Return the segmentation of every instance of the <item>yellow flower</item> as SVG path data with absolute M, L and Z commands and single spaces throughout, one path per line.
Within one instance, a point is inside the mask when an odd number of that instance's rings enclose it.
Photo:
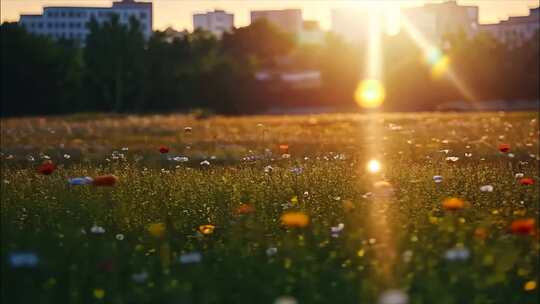
M 94 289 L 93 293 L 95 298 L 100 299 L 104 298 L 105 292 L 104 290 L 100 288 L 95 288 L 97 289 Z
M 199 231 L 203 234 L 208 235 L 213 233 L 215 229 L 215 226 L 210 224 L 205 224 L 207 225 L 203 225 L 199 226 Z
M 309 216 L 302 212 L 286 212 L 288 213 L 284 213 L 281 217 L 281 221 L 283 225 L 291 227 L 304 227 L 308 225 L 309 223 Z
M 149 225 L 147 230 L 153 237 L 160 238 L 165 234 L 166 228 L 164 223 L 153 223 Z
M 296 195 L 294 196 L 290 199 L 292 205 L 294 205 L 298 204 L 298 198 Z

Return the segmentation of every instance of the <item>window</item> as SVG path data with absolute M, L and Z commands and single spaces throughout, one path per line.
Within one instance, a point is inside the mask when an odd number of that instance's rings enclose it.
M 62 22 L 61 24 L 60 22 L 60 26 L 61 28 L 65 28 L 66 27 L 66 23 Z
M 147 15 L 146 12 L 140 12 L 139 17 L 140 15 L 140 19 L 146 19 Z
M 66 15 L 66 13 L 65 12 L 61 12 L 60 15 L 61 17 L 65 17 Z
M 38 28 L 41 28 L 39 29 L 43 28 L 43 23 L 39 22 L 41 23 L 38 23 Z
M 68 17 L 74 17 L 74 13 L 73 12 L 69 12 L 68 15 Z
M 47 22 L 47 26 L 49 29 L 53 27 L 53 25 L 50 21 L 48 24 Z

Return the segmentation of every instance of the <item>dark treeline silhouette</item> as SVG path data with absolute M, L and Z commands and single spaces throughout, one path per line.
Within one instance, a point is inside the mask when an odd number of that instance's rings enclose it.
M 365 45 L 351 45 L 330 32 L 322 44 L 298 44 L 292 35 L 281 32 L 265 21 L 256 22 L 249 26 L 235 29 L 218 40 L 208 32 L 200 31 L 174 36 L 157 30 L 148 41 L 144 40 L 137 21 L 132 19 L 129 26 L 122 26 L 115 15 L 110 21 L 100 24 L 94 21 L 89 22 L 90 33 L 83 47 L 70 40 L 54 41 L 48 38 L 29 34 L 15 23 L 1 24 L 2 73 L 1 114 L 7 116 L 85 112 L 131 112 L 135 113 L 185 111 L 192 109 L 204 109 L 223 114 L 259 113 L 269 108 L 306 107 L 331 107 L 339 109 L 353 109 L 355 105 L 353 98 L 354 91 L 363 74 L 365 62 Z M 529 41 L 501 43 L 484 33 L 471 37 L 458 33 L 445 36 L 444 51 L 448 56 L 454 75 L 471 91 L 477 100 L 539 100 L 539 33 Z M 423 52 L 405 32 L 395 36 L 386 36 L 383 40 L 383 79 L 386 89 L 385 110 L 395 111 L 432 110 L 445 101 L 467 100 L 448 77 L 433 77 L 430 66 L 426 64 Z M 297 73 L 303 71 L 320 71 L 320 82 L 314 86 L 293 85 L 280 80 L 279 73 Z M 255 75 L 262 72 L 272 76 L 263 80 Z

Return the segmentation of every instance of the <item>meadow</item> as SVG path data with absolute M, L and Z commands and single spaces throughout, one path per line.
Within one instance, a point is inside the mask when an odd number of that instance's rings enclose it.
M 305 116 L 197 117 L 186 115 L 151 115 L 145 116 L 86 114 L 59 117 L 7 119 L 1 121 L 1 295 L 4 303 L 368 303 L 394 304 L 415 303 L 538 303 L 539 285 L 539 132 L 538 113 L 497 113 L 337 114 Z

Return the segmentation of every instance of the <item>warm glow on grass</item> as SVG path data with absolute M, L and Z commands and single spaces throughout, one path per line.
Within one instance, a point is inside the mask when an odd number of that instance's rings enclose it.
M 380 172 L 381 168 L 381 165 L 379 161 L 374 159 L 368 162 L 366 168 L 368 172 L 372 173 L 376 173 Z
M 380 81 L 373 79 L 368 79 L 359 83 L 359 84 L 355 92 L 355 100 L 358 105 L 364 108 L 376 108 L 380 106 L 383 102 L 385 98 L 385 92 L 384 87 Z

